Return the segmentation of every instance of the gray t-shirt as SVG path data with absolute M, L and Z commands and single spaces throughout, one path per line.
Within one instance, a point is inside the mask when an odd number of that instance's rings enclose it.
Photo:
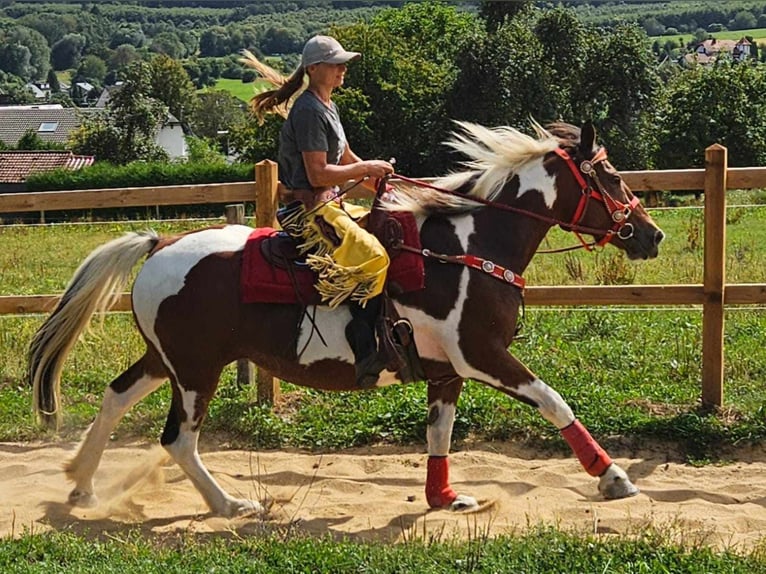
M 338 165 L 347 146 L 344 130 L 339 117 L 338 110 L 334 102 L 328 107 L 309 91 L 305 90 L 294 102 L 287 119 L 280 130 L 279 162 L 280 181 L 289 189 L 311 189 L 303 161 L 302 151 L 325 151 L 327 155 L 327 163 Z

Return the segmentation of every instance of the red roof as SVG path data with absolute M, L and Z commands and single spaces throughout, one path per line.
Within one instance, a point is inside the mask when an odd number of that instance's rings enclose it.
M 70 151 L 0 151 L 0 183 L 24 183 L 29 175 L 36 172 L 48 171 L 61 168 L 71 170 L 76 170 L 93 164 L 95 156 L 81 156 L 75 155 Z

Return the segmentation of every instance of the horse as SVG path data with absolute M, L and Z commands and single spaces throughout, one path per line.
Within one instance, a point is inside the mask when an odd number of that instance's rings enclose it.
M 611 164 L 590 122 L 579 127 L 559 122 L 544 128 L 533 121 L 534 135 L 506 126 L 492 128 L 460 122 L 445 143 L 468 158 L 440 179 L 397 186 L 381 200 L 381 209 L 413 213 L 422 247 L 424 281 L 421 289 L 391 295 L 396 312 L 411 323 L 427 389 L 427 456 L 425 492 L 428 507 L 456 511 L 478 509 L 478 501 L 468 493 L 457 493 L 449 482 L 449 455 L 456 405 L 466 379 L 477 381 L 531 406 L 558 429 L 587 473 L 598 479 L 598 490 L 605 499 L 623 498 L 639 492 L 630 479 L 582 425 L 561 395 L 509 352 L 523 298 L 523 273 L 550 228 L 557 225 L 578 235 L 585 246 L 612 244 L 632 260 L 656 258 L 664 235 Z M 134 321 L 147 346 L 143 355 L 108 384 L 99 413 L 66 467 L 67 477 L 75 483 L 67 499 L 72 506 L 91 507 L 98 503 L 93 480 L 111 431 L 130 408 L 169 380 L 172 387 L 171 405 L 159 442 L 185 473 L 214 514 L 226 517 L 269 512 L 265 501 L 235 498 L 224 490 L 205 467 L 198 453 L 199 432 L 225 365 L 246 358 L 280 378 L 302 386 L 331 391 L 356 391 L 353 352 L 343 334 L 351 316 L 346 305 L 313 307 L 309 314 L 300 303 L 244 303 L 239 294 L 244 244 L 254 229 L 240 225 L 219 225 L 163 238 L 150 231 L 128 233 L 96 248 L 78 267 L 53 311 L 35 333 L 28 349 L 28 375 L 32 383 L 34 408 L 41 423 L 56 427 L 61 419 L 60 380 L 65 358 L 95 313 L 106 311 L 128 284 L 137 264 L 144 260 L 133 281 L 131 295 Z M 383 371 L 376 387 L 401 382 L 395 372 Z

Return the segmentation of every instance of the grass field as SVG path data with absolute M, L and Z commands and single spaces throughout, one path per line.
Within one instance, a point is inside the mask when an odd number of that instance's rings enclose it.
M 720 414 L 700 410 L 701 310 L 695 307 L 646 309 L 584 308 L 527 308 L 522 335 L 511 350 L 564 396 L 584 423 L 610 450 L 656 441 L 696 464 L 726 461 L 734 447 L 766 439 L 766 405 L 763 382 L 766 377 L 766 350 L 762 340 L 766 319 L 763 308 L 729 309 L 726 319 L 726 408 Z M 228 538 L 177 532 L 152 541 L 137 533 L 103 536 L 98 533 L 73 532 L 39 535 L 29 532 L 16 540 L 0 539 L 0 571 L 9 572 L 247 572 L 766 572 L 762 547 L 744 554 L 714 552 L 702 547 L 680 548 L 659 532 L 649 531 L 633 539 L 575 536 L 552 527 L 490 539 L 478 532 L 468 543 L 437 539 L 390 546 L 380 542 L 306 538 L 279 529 L 256 538 Z M 203 430 L 231 445 L 256 449 L 304 447 L 318 452 L 372 444 L 424 445 L 426 393 L 423 385 L 393 387 L 366 393 L 324 393 L 282 384 L 287 406 L 273 410 L 251 404 L 248 390 L 236 388 L 234 368 L 228 368 Z M 629 265 L 613 247 L 594 253 L 538 255 L 525 275 L 529 284 L 662 283 L 699 283 L 702 279 L 702 212 L 693 208 L 652 212 L 668 236 L 658 260 Z M 163 233 L 199 228 L 201 221 L 0 227 L 0 295 L 60 293 L 79 262 L 95 247 L 125 231 L 152 227 Z M 75 440 L 96 415 L 106 383 L 140 355 L 142 346 L 129 314 L 108 314 L 102 329 L 77 344 L 63 375 L 64 412 L 63 438 Z M 518 441 L 565 451 L 558 433 L 533 409 L 481 385 L 469 382 L 460 400 L 454 434 L 457 449 L 474 441 Z M 0 441 L 24 441 L 48 438 L 35 425 L 30 410 L 31 393 L 24 380 L 26 347 L 41 316 L 0 316 Z M 727 281 L 766 283 L 766 206 L 730 207 L 727 218 Z M 115 431 L 113 439 L 135 438 L 155 442 L 161 432 L 169 404 L 169 390 L 163 387 L 132 410 Z M 573 244 L 574 237 L 554 229 L 545 248 Z M 732 203 L 753 201 L 753 194 L 742 192 Z
M 213 89 L 226 91 L 243 101 L 247 102 L 257 93 L 270 86 L 265 80 L 259 79 L 254 82 L 245 83 L 238 79 L 233 79 L 219 78 L 216 83 Z
M 700 412 L 701 310 L 695 307 L 645 309 L 583 308 L 527 308 L 522 335 L 511 350 L 566 398 L 585 423 L 596 433 L 635 440 L 672 438 L 690 460 L 704 461 L 722 456 L 720 448 L 766 437 L 763 379 L 766 371 L 766 350 L 759 340 L 766 318 L 760 308 L 728 308 L 726 332 L 726 417 Z M 424 441 L 425 388 L 419 385 L 386 389 L 373 393 L 320 393 L 283 385 L 294 411 L 288 422 L 277 412 L 253 406 L 233 383 L 234 371 L 229 369 L 217 400 L 213 402 L 207 428 L 228 434 L 241 446 L 271 448 L 289 445 L 312 448 L 339 448 L 384 442 L 403 444 Z M 538 255 L 524 275 L 530 285 L 621 283 L 651 284 L 702 283 L 702 212 L 693 208 L 655 211 L 653 216 L 669 235 L 658 260 L 630 264 L 613 247 L 591 254 L 579 251 L 572 254 Z M 146 228 L 145 222 L 0 228 L 0 294 L 41 294 L 61 292 L 78 263 L 95 247 L 127 230 Z M 142 354 L 141 344 L 128 313 L 108 315 L 102 333 L 91 336 L 75 348 L 64 374 L 67 418 L 64 433 L 77 433 L 95 416 L 105 384 Z M 469 383 L 461 399 L 455 429 L 456 439 L 509 440 L 519 438 L 560 446 L 558 435 L 534 410 L 481 385 Z M 41 316 L 0 316 L 0 440 L 25 440 L 40 437 L 29 412 L 29 390 L 24 383 L 24 358 L 28 342 Z M 761 247 L 766 241 L 766 206 L 729 208 L 727 235 L 727 281 L 731 283 L 766 283 L 766 254 Z M 162 390 L 139 405 L 118 429 L 119 434 L 156 437 L 163 423 L 168 397 Z M 201 226 L 198 222 L 152 223 L 159 232 L 180 231 Z M 574 237 L 554 229 L 545 248 L 572 245 Z M 338 413 L 330 424 L 326 412 Z
M 752 36 L 756 44 L 762 45 L 766 45 L 766 28 L 718 32 L 711 34 L 714 38 L 721 40 L 733 40 L 737 41 L 746 36 Z M 663 45 L 666 41 L 670 40 L 676 43 L 680 40 L 685 45 L 695 39 L 694 34 L 686 33 L 686 34 L 655 36 L 649 38 L 653 41 L 657 40 Z

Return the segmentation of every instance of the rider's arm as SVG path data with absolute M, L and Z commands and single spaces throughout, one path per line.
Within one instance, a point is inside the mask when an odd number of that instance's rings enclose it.
M 340 185 L 350 180 L 356 180 L 364 178 L 378 179 L 394 171 L 390 163 L 382 160 L 362 160 L 347 147 L 341 159 L 340 165 L 328 164 L 326 160 L 326 151 L 306 151 L 302 152 L 303 159 L 309 181 L 313 187 L 324 187 Z

